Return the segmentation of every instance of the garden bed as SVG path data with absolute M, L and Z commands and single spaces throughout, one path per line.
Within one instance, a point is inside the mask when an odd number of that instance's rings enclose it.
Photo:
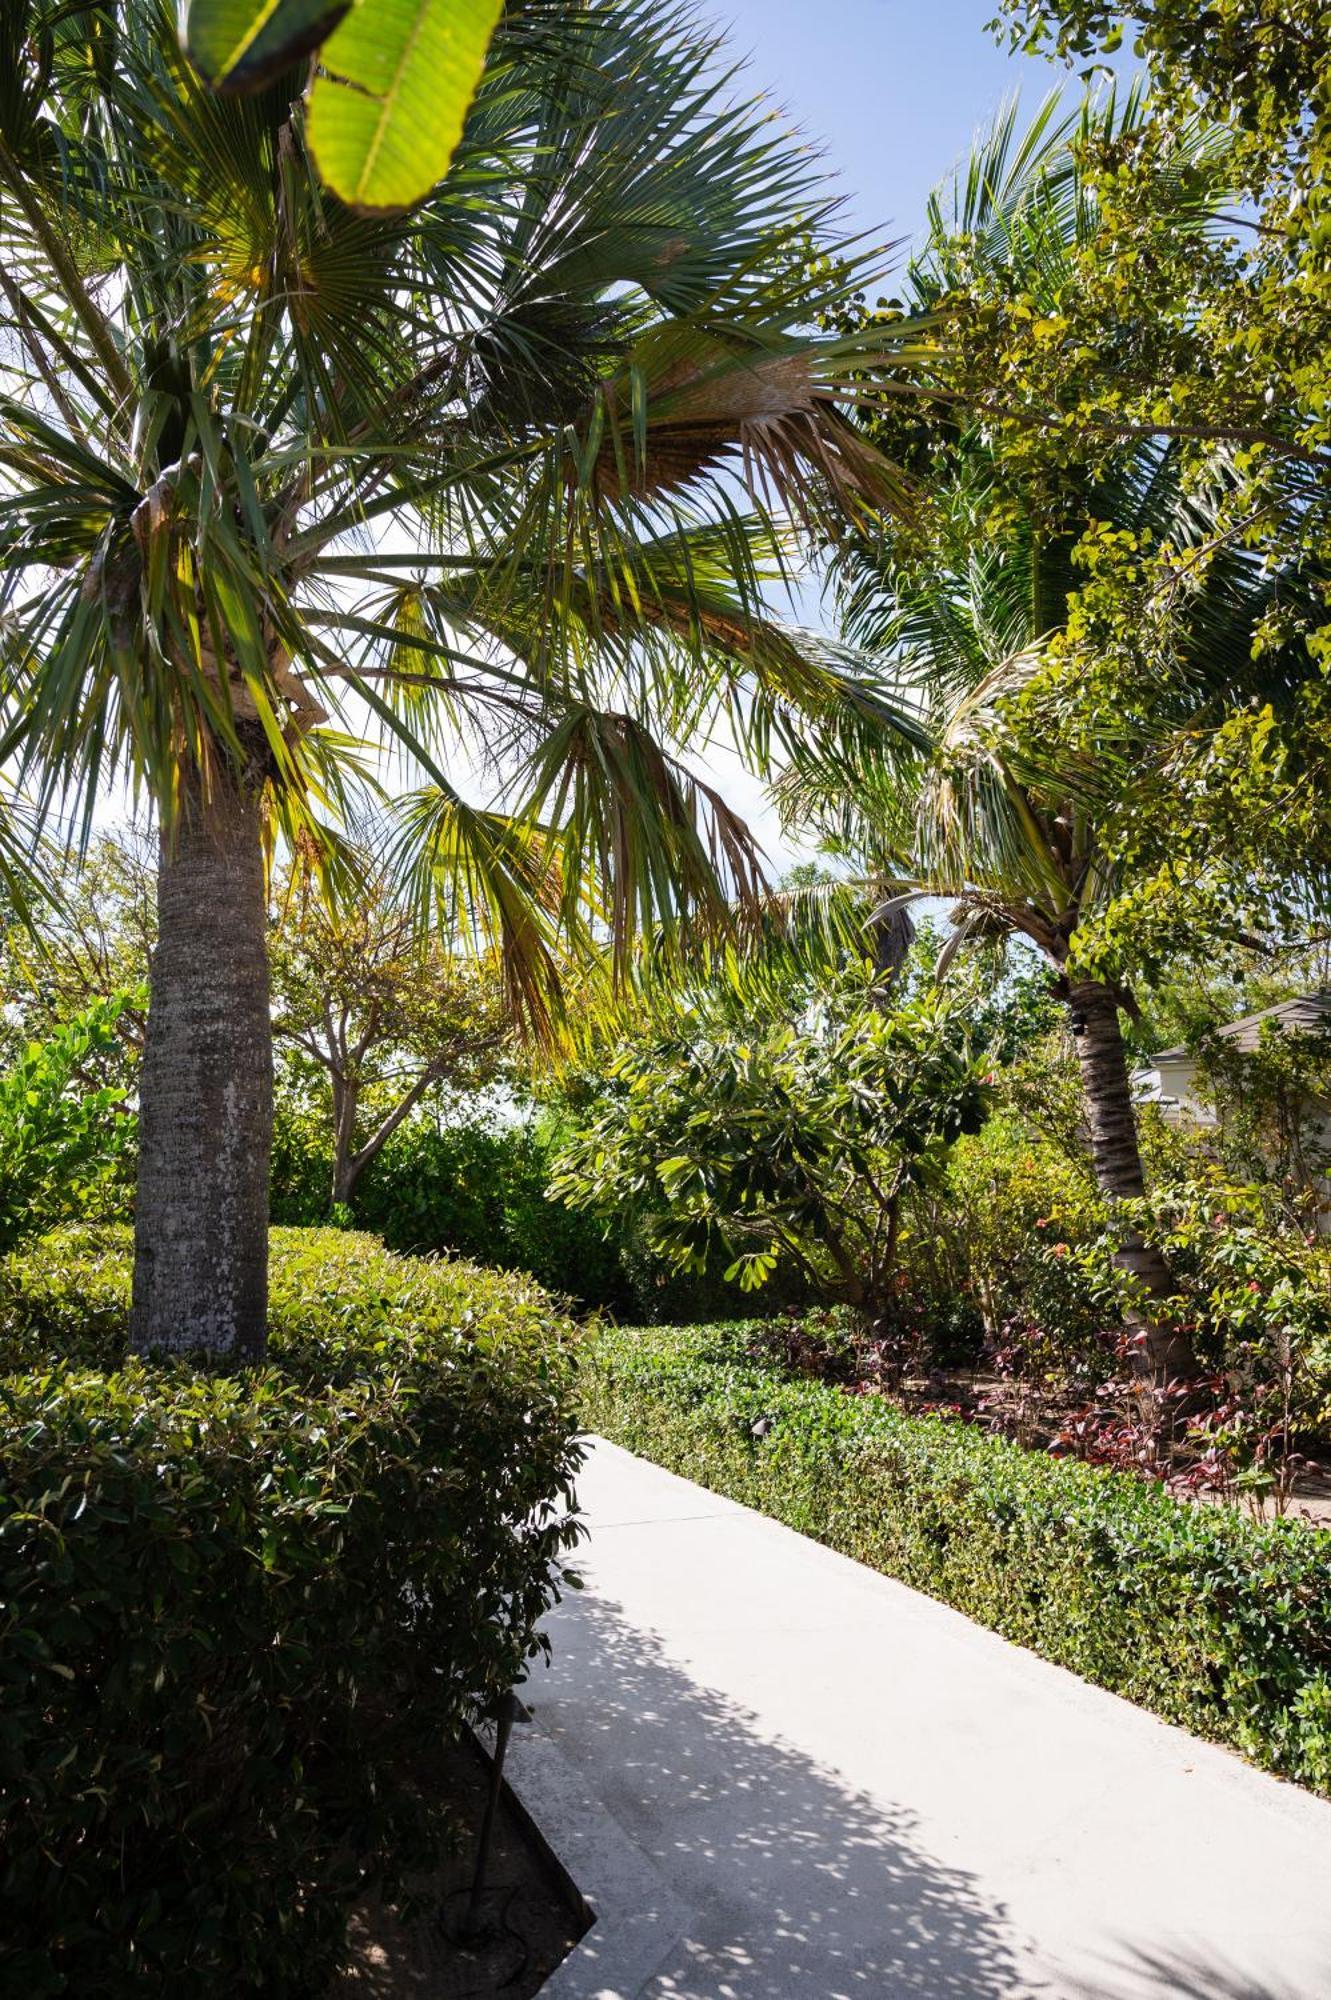
M 565 1881 L 533 1838 L 505 1787 L 500 1797 L 474 1930 L 468 1930 L 476 1854 L 491 1776 L 490 1763 L 471 1739 L 434 1749 L 426 1746 L 412 1764 L 415 1783 L 447 1802 L 459 1828 L 459 1840 L 441 1864 L 406 1883 L 407 1898 L 394 1903 L 379 1895 L 368 1896 L 351 1914 L 346 1964 L 330 1983 L 326 2000 L 402 2000 L 421 1995 L 442 2000 L 532 2000 L 580 1938 L 590 1921 L 584 1905 L 576 1908 Z

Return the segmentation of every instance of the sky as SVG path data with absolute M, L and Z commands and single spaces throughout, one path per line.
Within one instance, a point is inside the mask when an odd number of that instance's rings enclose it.
M 752 83 L 770 93 L 802 131 L 823 145 L 849 200 L 848 218 L 855 229 L 881 233 L 884 243 L 918 230 L 929 191 L 968 150 L 974 134 L 1016 89 L 1032 111 L 1046 92 L 1067 78 L 1066 70 L 1042 59 L 1010 56 L 984 25 L 997 12 L 998 0 L 780 0 L 702 0 L 701 11 L 725 30 L 737 53 L 747 56 Z

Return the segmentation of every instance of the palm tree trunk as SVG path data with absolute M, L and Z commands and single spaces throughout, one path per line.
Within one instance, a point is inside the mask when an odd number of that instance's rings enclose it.
M 1126 1056 L 1119 1027 L 1117 1000 L 1109 988 L 1094 981 L 1071 985 L 1067 994 L 1080 1065 L 1095 1175 L 1101 1192 L 1111 1198 L 1140 1198 L 1146 1191 Z M 1173 1380 L 1193 1380 L 1200 1371 L 1187 1336 L 1167 1325 L 1158 1324 L 1147 1310 L 1132 1311 L 1128 1316 L 1137 1370 L 1157 1391 Z M 1178 1290 L 1163 1255 L 1133 1231 L 1122 1235 L 1115 1262 L 1143 1288 L 1148 1300 L 1167 1300 Z
M 238 1363 L 260 1358 L 266 1346 L 268 1213 L 273 1091 L 264 876 L 258 791 L 220 767 L 207 798 L 195 782 L 172 835 L 163 839 L 158 876 L 159 938 L 152 962 L 150 1002 L 141 1078 L 140 1153 L 136 1202 L 132 1344 L 137 1351 L 203 1351 L 219 1361 Z

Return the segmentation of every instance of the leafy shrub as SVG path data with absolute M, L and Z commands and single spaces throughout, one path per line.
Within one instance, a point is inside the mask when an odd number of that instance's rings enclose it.
M 620 1263 L 618 1243 L 589 1218 L 579 1216 L 548 1197 L 549 1148 L 540 1132 L 527 1124 L 491 1126 L 467 1122 L 438 1128 L 423 1121 L 402 1126 L 361 1176 L 353 1205 L 357 1223 L 377 1232 L 392 1249 L 415 1253 L 449 1251 L 507 1269 L 524 1270 L 587 1308 L 632 1311 L 636 1294 Z M 322 1130 L 312 1133 L 301 1120 L 280 1120 L 274 1160 L 274 1213 L 286 1222 L 310 1222 L 326 1218 L 331 1167 Z
M 348 1905 L 371 1875 L 394 1877 L 430 1862 L 447 1834 L 447 1802 L 416 1795 L 410 1777 L 413 1746 L 452 1733 L 522 1675 L 574 1530 L 565 1504 L 578 1456 L 568 1415 L 569 1329 L 534 1285 L 467 1266 L 403 1261 L 367 1237 L 332 1231 L 275 1234 L 270 1362 L 234 1377 L 125 1358 L 130 1245 L 123 1230 L 55 1234 L 0 1268 L 0 1989 L 34 1995 L 320 1994 L 340 1951 Z
M 942 1191 L 924 1190 L 911 1199 L 903 1232 L 902 1262 L 915 1310 L 926 1323 L 927 1343 L 939 1359 L 976 1361 L 1011 1354 L 1017 1366 L 1064 1379 L 1091 1378 L 1106 1366 L 1105 1314 L 1074 1253 L 1102 1231 L 1106 1219 L 1088 1167 L 1056 1143 L 1035 1133 L 1011 1112 L 1002 1112 L 954 1147 Z
M 891 1311 L 900 1207 L 907 1190 L 940 1184 L 952 1142 L 981 1123 L 984 1098 L 961 1019 L 936 993 L 886 1008 L 864 969 L 854 969 L 812 998 L 801 988 L 703 990 L 678 997 L 675 1016 L 628 1035 L 611 1060 L 609 1088 L 556 1160 L 552 1189 L 572 1206 L 612 1219 L 628 1215 L 642 1230 L 648 1245 L 676 1270 L 703 1273 L 717 1258 L 742 1290 L 761 1290 L 777 1272 L 792 1269 L 827 1302 L 849 1302 L 875 1321 Z
M 120 1188 L 117 1173 L 135 1142 L 136 1120 L 125 1112 L 125 1089 L 105 1079 L 105 1062 L 118 1048 L 117 1023 L 134 996 L 123 994 L 92 1003 L 42 1041 L 29 1044 L 8 1073 L 0 1077 L 0 1253 L 11 1248 L 22 1236 L 37 1234 L 61 1221 L 116 1213 Z
M 1299 1370 L 1331 1344 L 1331 1243 L 1315 1232 L 1290 1229 L 1276 1189 L 1230 1181 L 1217 1166 L 1155 1190 L 1144 1199 L 1123 1203 L 1121 1212 L 1134 1230 L 1165 1253 L 1179 1286 L 1176 1306 L 1203 1347 L 1225 1370 L 1250 1378 L 1271 1379 L 1276 1350 L 1292 1356 Z M 1113 1261 L 1112 1244 L 1102 1236 L 1089 1242 L 1079 1257 L 1086 1279 L 1115 1310 L 1130 1289 Z
M 1154 1487 L 1105 1471 L 1028 1452 L 958 1421 L 905 1415 L 880 1396 L 856 1396 L 776 1367 L 749 1326 L 597 1332 L 580 1372 L 582 1413 L 589 1427 L 675 1471 L 728 1495 L 951 1605 L 1018 1643 L 1203 1735 L 1225 1742 L 1270 1769 L 1331 1795 L 1331 1534 L 1280 1520 L 1261 1526 L 1222 1509 L 1183 1504 Z
M 1164 1253 L 1179 1289 L 1169 1308 L 1213 1366 L 1212 1406 L 1197 1414 L 1189 1430 L 1197 1453 L 1186 1474 L 1193 1484 L 1214 1490 L 1236 1490 L 1257 1504 L 1271 1498 L 1282 1510 L 1289 1501 L 1298 1460 L 1293 1440 L 1326 1435 L 1331 1425 L 1331 1243 L 1318 1232 L 1294 1229 L 1278 1186 L 1232 1182 L 1214 1162 L 1194 1166 L 1194 1177 L 1156 1188 L 1146 1198 L 1122 1204 L 1129 1225 Z M 1078 1258 L 1086 1282 L 1104 1298 L 1111 1312 L 1120 1311 L 1132 1288 L 1115 1262 L 1113 1240 L 1104 1235 L 1083 1247 Z

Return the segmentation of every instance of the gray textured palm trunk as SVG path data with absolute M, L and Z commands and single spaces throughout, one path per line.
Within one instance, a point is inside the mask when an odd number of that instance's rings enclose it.
M 1067 987 L 1067 1000 L 1073 1020 L 1096 1180 L 1102 1193 L 1113 1199 L 1141 1198 L 1146 1190 L 1126 1053 L 1120 1032 L 1118 1000 L 1110 988 L 1096 982 L 1076 982 Z M 1130 1230 L 1120 1236 L 1115 1262 L 1136 1282 L 1142 1304 L 1125 1315 L 1133 1341 L 1135 1373 L 1157 1394 L 1172 1383 L 1192 1381 L 1200 1370 L 1187 1336 L 1151 1312 L 1151 1301 L 1166 1301 L 1178 1291 L 1163 1254 Z
M 163 838 L 158 881 L 159 937 L 153 960 L 142 1072 L 131 1343 L 138 1352 L 202 1352 L 235 1365 L 261 1357 L 266 1344 L 269 1183 L 273 1108 L 273 1068 L 259 787 L 220 768 L 205 797 L 199 783 L 191 787 L 175 828 Z

